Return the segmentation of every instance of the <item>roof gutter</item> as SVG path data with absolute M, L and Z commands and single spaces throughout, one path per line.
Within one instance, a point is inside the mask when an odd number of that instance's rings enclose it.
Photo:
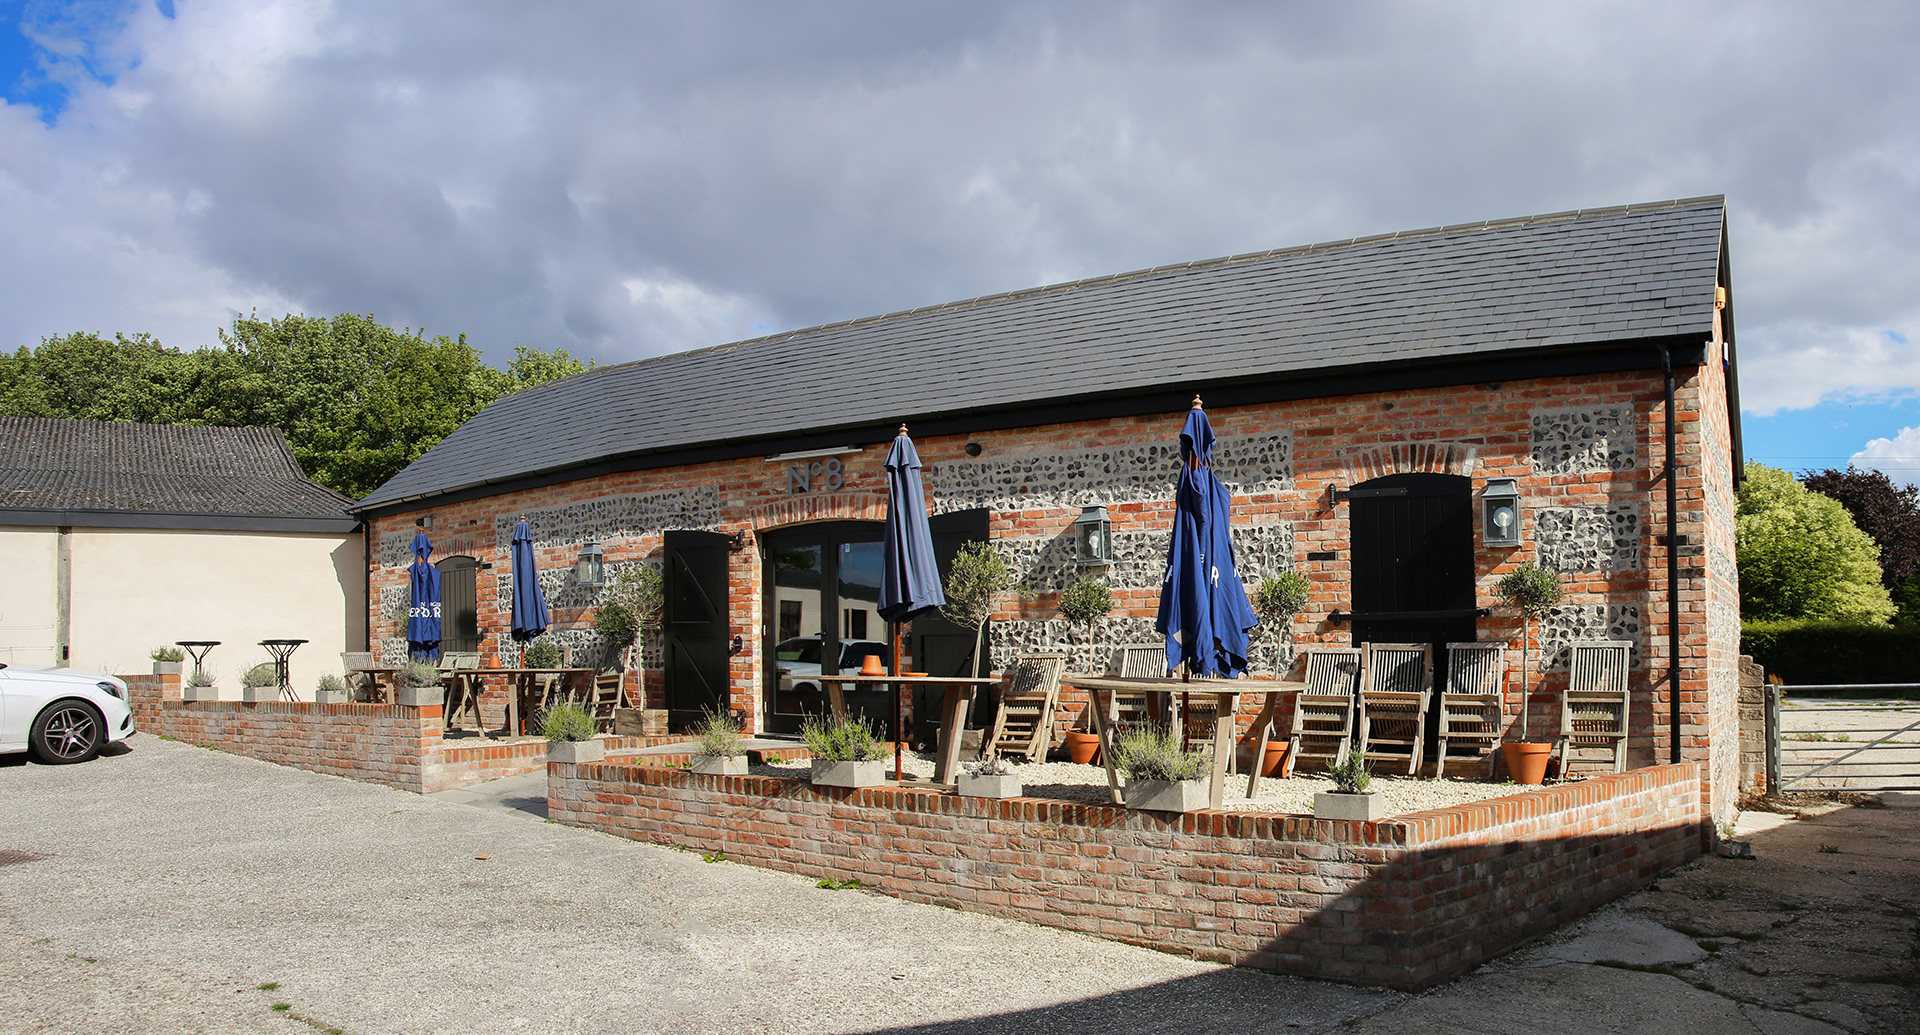
M 0 508 L 0 527 L 60 527 L 200 531 L 235 531 L 291 533 L 348 534 L 360 528 L 362 521 L 353 515 L 257 515 L 66 508 Z

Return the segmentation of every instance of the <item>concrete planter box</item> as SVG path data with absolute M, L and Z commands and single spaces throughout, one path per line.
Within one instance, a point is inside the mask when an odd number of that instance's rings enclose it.
M 182 700 L 187 702 L 200 701 L 217 701 L 219 697 L 216 687 L 209 685 L 198 686 L 194 685 L 183 686 L 182 693 Z
M 445 689 L 437 684 L 428 686 L 396 688 L 394 692 L 395 703 L 402 706 L 421 707 L 441 706 L 445 704 Z
M 811 783 L 821 786 L 856 788 L 879 786 L 886 782 L 887 763 L 884 759 L 856 762 L 832 762 L 814 759 L 811 768 Z
M 280 689 L 277 685 L 261 687 L 243 687 L 242 694 L 242 702 L 257 703 L 275 701 L 281 699 Z
M 1018 797 L 1023 793 L 1023 785 L 1019 776 L 1011 774 L 997 775 L 971 775 L 962 773 L 957 780 L 958 793 L 962 796 L 1000 799 Z
M 1207 808 L 1210 803 L 1206 780 L 1159 781 L 1155 780 L 1128 780 L 1124 792 L 1126 807 L 1133 809 L 1185 813 Z
M 170 662 L 164 661 L 153 661 L 153 675 L 180 675 L 183 671 L 183 662 L 175 661 Z
M 1376 821 L 1386 817 L 1386 808 L 1383 796 L 1375 792 L 1358 793 L 1326 792 L 1315 792 L 1314 815 L 1318 818 L 1347 821 Z
M 605 759 L 605 746 L 603 740 L 591 739 L 584 741 L 549 741 L 548 752 L 548 761 L 571 764 L 595 763 Z
M 716 756 L 697 754 L 692 757 L 691 769 L 695 774 L 722 776 L 740 776 L 747 775 L 749 771 L 749 760 L 745 754 L 730 756 Z
M 318 704 L 342 704 L 349 703 L 350 698 L 347 690 L 315 690 L 314 701 Z

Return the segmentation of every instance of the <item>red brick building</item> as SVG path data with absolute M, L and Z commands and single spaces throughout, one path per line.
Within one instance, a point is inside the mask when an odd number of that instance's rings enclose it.
M 1737 782 L 1738 603 L 1732 496 L 1741 464 L 1724 200 L 1714 197 L 1415 231 L 1164 267 L 829 325 L 595 370 L 503 398 L 356 506 L 370 524 L 371 637 L 401 654 L 407 542 L 423 523 L 446 575 L 449 642 L 511 662 L 508 534 L 521 517 L 532 524 L 556 636 L 586 657 L 599 649 L 591 619 L 605 590 L 576 578 L 575 561 L 598 550 L 610 574 L 635 563 L 662 567 L 668 586 L 667 628 L 646 649 L 647 701 L 681 721 L 721 702 L 762 730 L 790 730 L 810 706 L 805 674 L 849 660 L 886 633 L 874 612 L 886 446 L 902 422 L 915 436 L 943 557 L 969 539 L 990 539 L 1030 587 L 1007 598 L 989 628 L 992 661 L 1048 646 L 1087 656 L 1086 632 L 1054 614 L 1059 592 L 1084 572 L 1105 578 L 1119 606 L 1094 632 L 1100 648 L 1150 641 L 1177 471 L 1177 435 L 1191 397 L 1202 396 L 1217 432 L 1216 471 L 1234 490 L 1236 556 L 1247 584 L 1289 568 L 1309 574 L 1314 600 L 1283 635 L 1256 633 L 1255 674 L 1286 666 L 1302 642 L 1520 640 L 1520 621 L 1496 601 L 1493 583 L 1526 559 L 1563 572 L 1568 596 L 1546 623 L 1531 672 L 1533 739 L 1552 735 L 1569 640 L 1607 636 L 1634 643 L 1631 764 L 1695 760 L 1707 765 L 1716 814 L 1730 811 Z M 957 671 L 971 662 L 967 636 L 936 618 L 921 618 L 908 634 L 918 667 Z M 1481 500 L 1493 479 L 1512 479 L 1523 513 L 1518 545 L 1500 545 L 1481 524 Z M 1074 562 L 1072 526 L 1091 507 L 1111 520 L 1112 563 L 1086 570 Z

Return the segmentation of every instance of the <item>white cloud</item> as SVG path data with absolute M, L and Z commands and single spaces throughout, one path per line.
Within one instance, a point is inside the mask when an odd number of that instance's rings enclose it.
M 1895 484 L 1920 484 L 1920 427 L 1903 427 L 1898 434 L 1890 438 L 1877 438 L 1868 442 L 1862 451 L 1853 455 L 1849 462 L 1851 466 L 1882 471 Z
M 1729 194 L 1744 400 L 1763 413 L 1839 396 L 1920 390 L 1920 357 L 1884 333 L 1920 334 L 1920 160 L 1920 78 L 1909 56 L 1920 40 L 1920 11 L 1907 6 L 1815 8 L 1793 3 L 1241 5 L 982 3 L 964 5 L 490 4 L 364 0 L 203 0 L 167 19 L 143 4 L 101 45 L 118 77 L 110 84 L 78 77 L 69 109 L 49 128 L 13 105 L 0 116 L 0 349 L 73 330 L 151 330 L 175 345 L 209 342 L 231 310 L 357 312 L 436 333 L 464 333 L 498 359 L 518 342 L 619 359 L 1052 281 L 1237 252 L 1452 222 L 1724 191 Z

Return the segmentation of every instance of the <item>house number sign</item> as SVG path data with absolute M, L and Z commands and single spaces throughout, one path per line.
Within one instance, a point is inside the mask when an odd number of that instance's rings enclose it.
M 835 458 L 788 466 L 788 490 L 790 494 L 801 494 L 813 491 L 838 491 L 843 485 L 843 473 L 841 461 Z

